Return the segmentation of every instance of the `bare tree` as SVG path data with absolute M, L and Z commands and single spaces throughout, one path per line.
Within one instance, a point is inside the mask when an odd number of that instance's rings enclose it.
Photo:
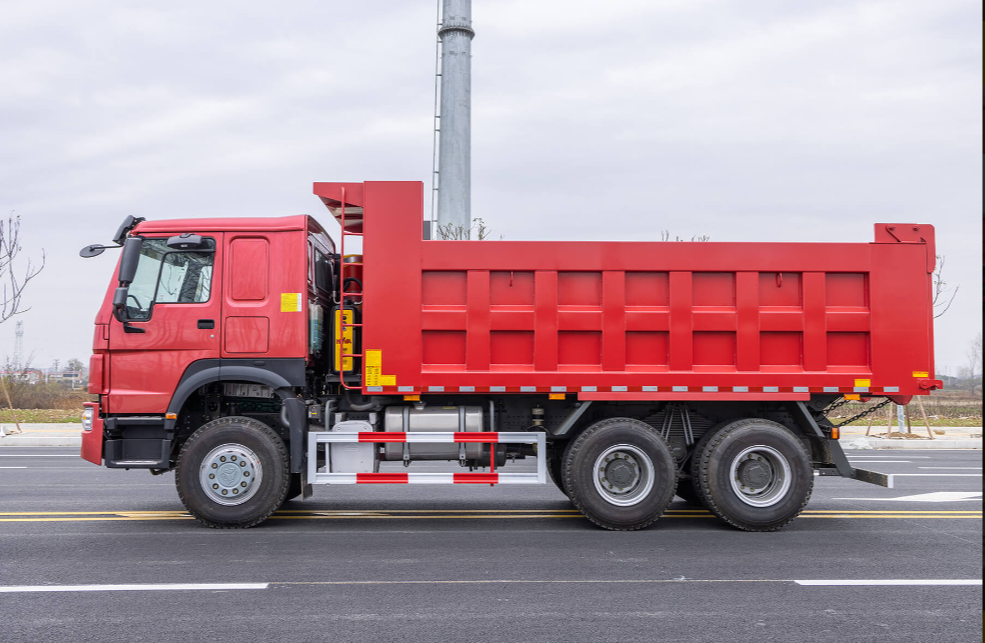
M 470 229 L 465 229 L 464 226 L 456 226 L 450 223 L 443 226 L 439 224 L 436 228 L 436 237 L 440 240 L 467 240 L 471 239 L 484 240 L 489 238 L 492 230 L 488 228 L 482 218 L 473 218 Z
M 933 306 L 935 319 L 945 314 L 950 307 L 960 287 L 959 285 L 951 289 L 947 287 L 947 283 L 942 277 L 946 259 L 946 255 L 936 255 L 936 268 L 933 274 Z
M 689 241 L 696 242 L 705 242 L 710 241 L 711 237 L 708 235 L 694 235 Z M 671 240 L 670 237 L 671 236 L 669 230 L 662 230 L 661 233 L 661 241 L 667 242 Z M 676 235 L 674 241 L 685 241 Z
M 982 342 L 982 332 L 979 332 L 969 345 L 966 355 L 967 356 L 970 372 L 970 378 L 973 380 L 977 379 L 982 370 L 983 349 Z
M 41 272 L 45 264 L 45 255 L 42 249 L 40 265 L 32 265 L 31 259 L 27 257 L 26 264 L 21 271 L 17 265 L 18 257 L 22 251 L 20 243 L 20 217 L 11 213 L 6 222 L 0 220 L 0 281 L 2 285 L 0 292 L 0 323 L 21 312 L 29 309 L 21 309 L 21 301 L 26 285 Z M 23 433 L 13 408 L 5 376 L 0 378 L 0 385 L 8 406 L 14 418 L 16 433 Z
M 2 282 L 2 300 L 0 300 L 0 323 L 21 312 L 26 312 L 29 308 L 21 309 L 22 298 L 26 285 L 41 272 L 45 264 L 45 252 L 41 251 L 40 265 L 32 264 L 31 258 L 27 258 L 23 269 L 17 269 L 18 257 L 22 251 L 20 244 L 20 217 L 11 213 L 6 222 L 0 221 L 0 282 Z

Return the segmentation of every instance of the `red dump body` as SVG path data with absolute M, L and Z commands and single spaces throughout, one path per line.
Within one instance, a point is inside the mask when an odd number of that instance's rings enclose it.
M 423 189 L 419 182 L 368 182 L 364 183 L 316 183 L 314 191 L 341 221 L 343 199 L 346 204 L 346 231 L 363 234 L 362 349 L 365 393 L 576 393 L 580 399 L 607 400 L 797 400 L 824 393 L 866 393 L 905 397 L 935 388 L 931 291 L 935 254 L 933 226 L 922 224 L 876 224 L 872 243 L 565 242 L 421 240 Z

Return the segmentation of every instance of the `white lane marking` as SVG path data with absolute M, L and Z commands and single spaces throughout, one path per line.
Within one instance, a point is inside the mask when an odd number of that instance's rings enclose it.
M 974 500 L 980 499 L 982 492 L 934 492 L 894 498 L 833 498 L 833 500 L 857 500 L 921 502 L 950 502 Z
M 82 592 L 105 591 L 150 591 L 173 590 L 233 590 L 256 589 L 267 589 L 270 583 L 207 583 L 203 584 L 149 584 L 85 585 L 52 585 L 30 586 L 0 586 L 0 593 L 56 592 Z
M 863 456 L 846 456 L 848 460 L 859 459 L 878 459 L 898 457 L 899 456 L 879 455 L 874 455 L 872 456 L 867 455 Z M 930 456 L 910 456 L 908 453 L 907 456 L 914 459 L 930 459 Z
M 861 580 L 845 579 L 843 580 L 794 580 L 796 584 L 807 586 L 866 586 L 879 585 L 890 586 L 913 585 L 982 585 L 982 579 L 897 579 L 875 580 Z
M 953 470 L 982 470 L 982 467 L 917 467 L 920 469 L 932 469 Z
M 910 460 L 875 460 L 871 461 L 862 461 L 859 463 L 866 464 L 872 464 L 895 463 L 910 463 Z
M 24 466 L 0 466 L 0 469 L 25 469 L 28 467 Z
M 911 477 L 982 477 L 983 474 L 979 473 L 975 474 L 946 474 L 942 473 L 938 474 L 924 473 L 898 473 L 894 474 L 888 474 L 898 478 L 902 476 Z

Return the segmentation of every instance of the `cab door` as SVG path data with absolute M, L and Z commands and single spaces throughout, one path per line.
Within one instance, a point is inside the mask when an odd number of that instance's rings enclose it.
M 110 391 L 108 397 L 108 411 L 113 414 L 164 414 L 183 373 L 190 364 L 198 360 L 218 358 L 221 344 L 221 301 L 222 233 L 201 233 L 203 245 L 193 250 L 177 250 L 167 245 L 167 239 L 175 235 L 145 235 L 134 281 L 129 285 L 126 306 L 110 323 L 109 355 Z

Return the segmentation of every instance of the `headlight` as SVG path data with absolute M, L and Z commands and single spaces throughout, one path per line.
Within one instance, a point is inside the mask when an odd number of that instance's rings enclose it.
M 93 407 L 86 407 L 83 412 L 82 417 L 82 427 L 84 431 L 92 431 L 92 423 L 94 411 Z

